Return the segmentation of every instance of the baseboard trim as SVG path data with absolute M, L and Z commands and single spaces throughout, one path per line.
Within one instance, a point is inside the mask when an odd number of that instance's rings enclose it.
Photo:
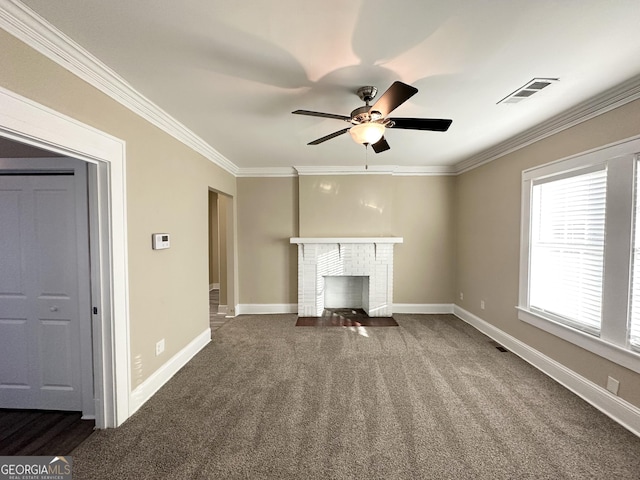
M 200 351 L 205 346 L 211 341 L 211 330 L 208 328 L 195 338 L 185 347 L 171 358 L 147 379 L 131 392 L 129 403 L 130 410 L 128 417 L 132 415 L 147 401 L 169 380 Z
M 640 409 L 566 367 L 473 314 L 454 304 L 454 315 L 488 336 L 562 385 L 636 435 L 640 437 Z
M 239 304 L 236 311 L 238 315 L 245 314 L 290 314 L 298 312 L 298 303 L 294 304 Z
M 452 314 L 454 310 L 454 304 L 401 304 L 395 303 L 393 306 L 393 313 L 404 314 Z

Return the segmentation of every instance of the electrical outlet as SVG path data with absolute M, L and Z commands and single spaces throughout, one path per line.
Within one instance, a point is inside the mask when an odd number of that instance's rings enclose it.
M 483 311 L 485 308 L 485 302 L 486 301 L 482 300 L 480 302 L 480 307 Z
M 459 296 L 460 300 L 463 300 L 464 296 L 463 292 L 460 292 Z
M 606 386 L 607 390 L 616 395 L 618 394 L 619 385 L 619 381 L 610 376 L 608 376 L 607 380 L 607 384 Z
M 156 343 L 156 356 L 157 356 L 163 353 L 165 348 L 165 339 L 162 339 Z

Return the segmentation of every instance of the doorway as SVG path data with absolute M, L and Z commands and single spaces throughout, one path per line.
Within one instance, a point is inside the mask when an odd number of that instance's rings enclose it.
M 0 235 L 0 256 L 3 266 L 0 273 L 0 408 L 81 411 L 84 418 L 95 418 L 91 299 L 90 295 L 89 218 L 87 183 L 87 164 L 78 160 L 60 157 L 40 158 L 25 157 L 33 150 L 23 145 L 23 158 L 0 158 L 0 218 L 4 227 Z M 6 156 L 0 147 L 0 157 Z
M 210 327 L 212 332 L 224 324 L 229 317 L 228 301 L 229 297 L 228 270 L 228 228 L 229 210 L 231 206 L 231 199 L 224 194 L 209 190 L 209 198 L 209 297 Z
M 94 404 L 96 424 L 98 428 L 116 427 L 124 422 L 130 415 L 130 371 L 127 250 L 126 238 L 125 165 L 125 147 L 124 142 L 52 110 L 6 89 L 0 87 L 0 137 L 5 139 L 45 150 L 55 155 L 67 156 L 86 162 L 88 171 L 89 207 L 95 214 L 92 224 L 96 239 L 91 255 L 93 267 L 91 278 L 93 326 Z

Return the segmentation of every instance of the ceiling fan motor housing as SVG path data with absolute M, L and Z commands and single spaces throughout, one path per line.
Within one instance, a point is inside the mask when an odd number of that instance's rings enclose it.
M 372 121 L 375 113 L 378 113 L 377 118 L 380 118 L 379 112 L 370 112 L 371 108 L 369 105 L 368 105 L 357 108 L 351 112 L 349 122 L 355 125 Z
M 359 98 L 363 101 L 368 104 L 376 96 L 378 91 L 376 86 L 364 86 L 359 88 L 356 92 Z

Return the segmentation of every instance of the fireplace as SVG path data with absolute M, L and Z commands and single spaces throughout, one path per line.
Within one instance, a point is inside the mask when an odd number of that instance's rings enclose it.
M 393 244 L 402 243 L 403 239 L 398 237 L 367 237 L 365 238 L 291 238 L 290 242 L 298 245 L 298 315 L 302 317 L 320 317 L 326 307 L 344 306 L 340 303 L 360 303 L 370 317 L 390 317 L 393 313 Z M 356 305 L 343 305 L 352 308 Z

